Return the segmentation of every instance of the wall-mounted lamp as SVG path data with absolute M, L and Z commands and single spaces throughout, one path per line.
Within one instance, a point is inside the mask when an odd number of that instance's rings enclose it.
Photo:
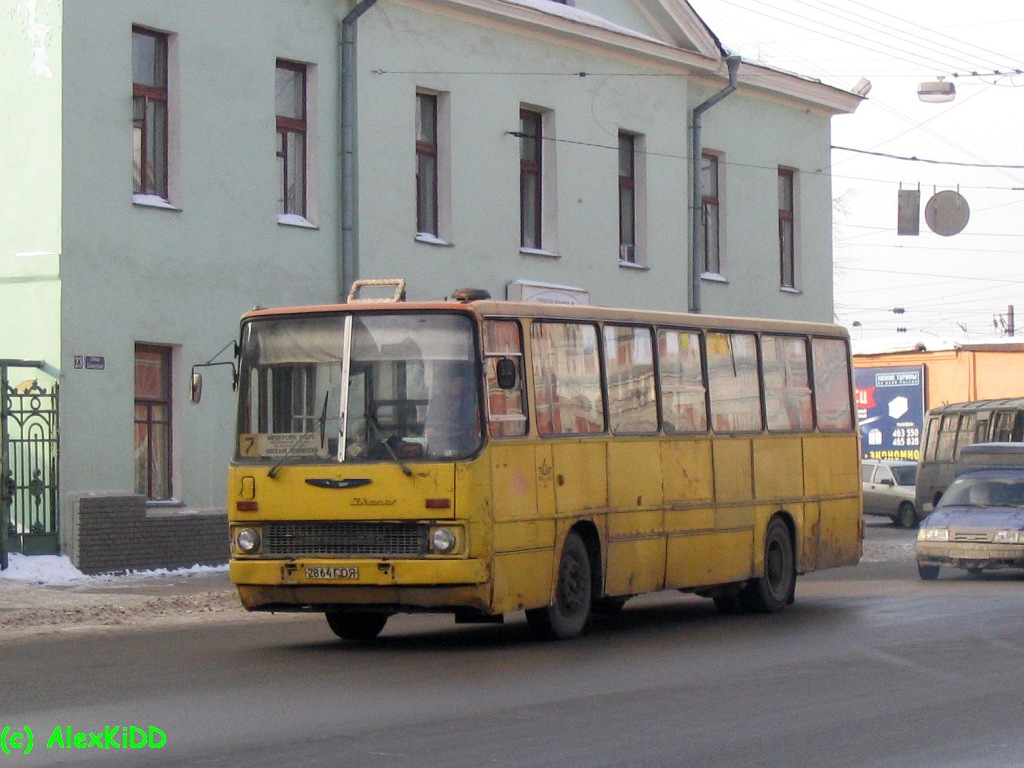
M 918 96 L 921 101 L 929 103 L 941 103 L 954 101 L 956 93 L 954 82 L 945 82 L 943 76 L 938 76 L 937 81 L 921 83 L 918 88 Z

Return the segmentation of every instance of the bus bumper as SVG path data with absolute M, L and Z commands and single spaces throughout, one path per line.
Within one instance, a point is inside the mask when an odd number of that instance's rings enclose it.
M 487 569 L 481 560 L 399 560 L 377 561 L 308 559 L 289 561 L 270 560 L 256 561 L 231 560 L 229 575 L 238 588 L 240 600 L 245 608 L 252 611 L 287 611 L 322 610 L 345 606 L 365 606 L 388 607 L 396 611 L 438 611 L 464 609 L 488 612 L 492 591 Z

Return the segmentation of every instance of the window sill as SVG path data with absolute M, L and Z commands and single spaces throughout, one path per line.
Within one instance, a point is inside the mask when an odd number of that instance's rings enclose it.
M 277 221 L 279 225 L 310 229 L 319 229 L 316 225 L 310 222 L 304 217 L 294 214 L 278 214 Z
M 651 269 L 646 265 L 620 259 L 618 264 L 620 268 L 641 271 L 648 271 Z
M 780 286 L 779 290 L 781 293 L 785 293 L 797 295 L 802 295 L 803 291 L 792 287 L 784 286 Z
M 703 272 L 701 275 L 701 279 L 708 282 L 715 282 L 725 284 L 729 283 L 726 277 L 719 273 Z
M 532 256 L 536 256 L 548 258 L 560 258 L 558 254 L 546 250 L 522 247 L 520 249 L 520 255 Z
M 186 507 L 183 501 L 174 498 L 164 500 L 147 500 L 145 504 L 148 513 L 151 511 L 157 513 L 178 514 Z
M 440 247 L 453 247 L 452 243 L 431 233 L 425 232 L 418 232 L 413 239 L 417 242 Z
M 157 195 L 145 194 L 141 194 L 135 193 L 132 199 L 134 205 L 142 207 L 154 208 L 177 211 L 180 213 L 181 209 L 171 204 L 166 200 Z

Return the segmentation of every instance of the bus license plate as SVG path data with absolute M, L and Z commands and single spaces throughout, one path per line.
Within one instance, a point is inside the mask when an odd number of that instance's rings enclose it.
M 359 576 L 359 571 L 358 567 L 351 567 L 306 566 L 305 569 L 305 575 L 307 579 L 314 580 L 358 580 Z

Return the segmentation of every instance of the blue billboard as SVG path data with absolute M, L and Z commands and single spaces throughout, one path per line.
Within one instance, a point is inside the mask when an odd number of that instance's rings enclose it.
M 856 397 L 861 438 L 862 458 L 919 461 L 924 417 L 924 366 L 855 368 Z

